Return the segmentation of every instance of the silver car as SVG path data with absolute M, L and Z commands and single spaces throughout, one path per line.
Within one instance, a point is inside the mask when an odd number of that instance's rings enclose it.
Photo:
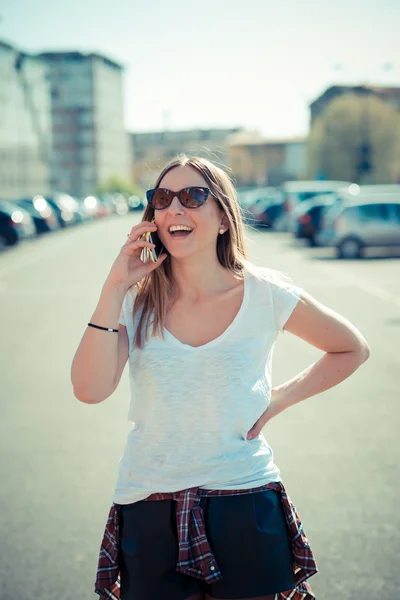
M 336 247 L 337 257 L 350 259 L 362 257 L 364 248 L 371 247 L 381 247 L 400 246 L 400 193 L 370 193 L 360 194 L 355 198 L 347 199 L 337 202 L 325 213 L 322 226 L 316 237 L 316 245 Z
M 297 206 L 306 200 L 322 195 L 328 195 L 333 194 L 339 190 L 347 191 L 352 188 L 355 184 L 345 181 L 316 180 L 314 181 L 288 181 L 282 184 L 281 189 L 284 196 L 283 214 L 276 225 L 276 229 L 283 231 L 293 231 L 296 222 L 296 218 L 294 212 Z

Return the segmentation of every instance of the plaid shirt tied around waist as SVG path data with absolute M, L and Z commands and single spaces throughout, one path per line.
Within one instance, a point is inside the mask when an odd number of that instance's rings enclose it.
M 280 499 L 288 528 L 293 560 L 293 568 L 297 586 L 293 590 L 277 593 L 278 600 L 315 600 L 315 596 L 306 580 L 318 571 L 315 559 L 298 514 L 281 482 L 272 482 L 258 488 L 234 490 L 208 490 L 197 488 L 191 488 L 177 492 L 152 494 L 144 501 L 151 501 L 172 499 L 177 502 L 177 521 L 179 548 L 177 571 L 210 583 L 223 577 L 207 538 L 203 511 L 200 501 L 201 497 L 208 496 L 237 495 L 247 493 L 254 493 L 271 488 L 280 493 Z M 102 600 L 120 600 L 119 537 L 120 504 L 113 503 L 110 510 L 100 550 L 95 590 Z

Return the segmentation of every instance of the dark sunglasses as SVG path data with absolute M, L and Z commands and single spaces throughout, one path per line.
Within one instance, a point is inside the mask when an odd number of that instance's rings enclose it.
M 162 210 L 168 208 L 171 204 L 175 196 L 177 196 L 180 203 L 186 208 L 197 208 L 204 204 L 210 194 L 216 199 L 217 199 L 216 195 L 207 187 L 188 187 L 177 192 L 162 188 L 157 188 L 146 191 L 146 197 L 149 205 L 156 210 Z

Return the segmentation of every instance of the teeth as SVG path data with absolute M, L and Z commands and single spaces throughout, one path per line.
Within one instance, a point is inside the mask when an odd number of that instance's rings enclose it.
M 169 227 L 169 232 L 182 231 L 192 231 L 192 228 L 189 227 L 184 225 L 173 225 Z

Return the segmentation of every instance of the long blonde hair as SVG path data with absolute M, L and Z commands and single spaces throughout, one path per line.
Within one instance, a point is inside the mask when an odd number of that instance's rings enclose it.
M 217 197 L 220 208 L 224 211 L 229 223 L 229 228 L 224 235 L 218 235 L 216 246 L 217 257 L 221 265 L 232 272 L 239 278 L 243 277 L 243 270 L 247 262 L 244 226 L 235 188 L 228 174 L 205 158 L 199 157 L 189 157 L 183 154 L 172 160 L 163 170 L 158 177 L 154 187 L 158 187 L 166 174 L 176 167 L 189 166 L 196 170 L 204 178 L 209 188 Z M 140 281 L 137 285 L 137 291 L 132 314 L 139 314 L 139 318 L 135 333 L 134 343 L 137 348 L 141 348 L 148 339 L 149 326 L 152 324 L 151 332 L 153 336 L 160 335 L 164 338 L 164 320 L 171 299 L 172 285 L 172 275 L 170 259 L 168 256 L 161 265 Z M 154 215 L 154 210 L 148 205 L 145 209 L 142 221 L 151 221 Z

